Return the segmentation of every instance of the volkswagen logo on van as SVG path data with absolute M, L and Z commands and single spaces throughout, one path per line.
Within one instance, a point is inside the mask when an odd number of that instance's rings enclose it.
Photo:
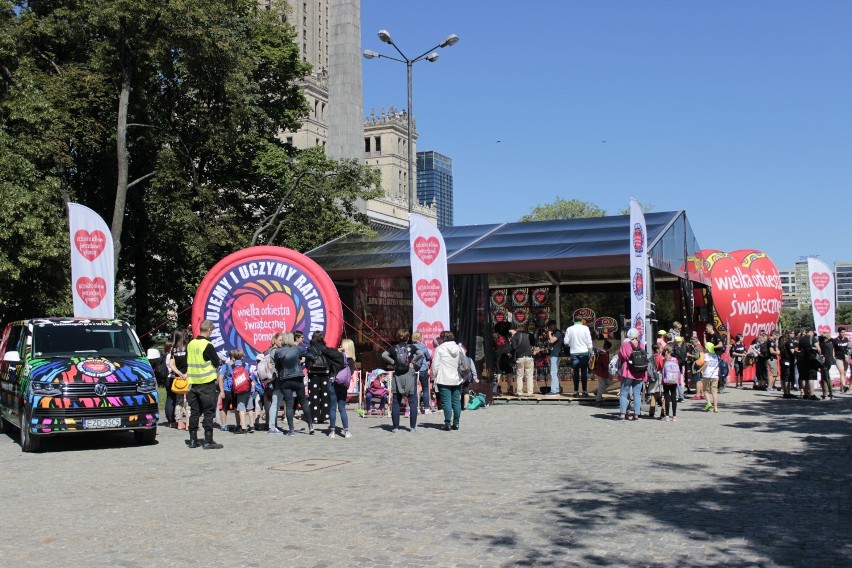
M 94 391 L 97 396 L 101 397 L 106 396 L 108 389 L 107 390 L 107 385 L 102 383 L 97 383 L 94 387 Z
M 91 359 L 77 363 L 77 367 L 80 372 L 91 377 L 100 378 L 106 377 L 112 374 L 115 370 L 115 365 L 107 360 L 99 359 Z

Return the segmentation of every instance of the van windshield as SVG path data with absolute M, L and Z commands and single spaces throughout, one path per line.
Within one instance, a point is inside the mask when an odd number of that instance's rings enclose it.
M 142 350 L 130 328 L 127 324 L 84 322 L 55 323 L 47 322 L 33 325 L 32 352 L 34 357 L 75 357 L 98 356 L 131 357 L 142 357 Z

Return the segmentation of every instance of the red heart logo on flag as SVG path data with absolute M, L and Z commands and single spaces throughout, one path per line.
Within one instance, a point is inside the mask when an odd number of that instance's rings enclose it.
M 253 294 L 243 294 L 237 297 L 233 303 L 231 311 L 231 317 L 235 329 L 242 339 L 256 351 L 261 352 L 268 348 L 274 333 L 286 330 L 291 331 L 297 316 L 295 304 L 291 296 L 283 292 L 275 292 L 263 299 Z
M 813 301 L 813 303 L 815 309 L 820 316 L 825 316 L 828 312 L 831 306 L 830 300 L 826 299 L 817 299 Z
M 105 248 L 106 238 L 103 232 L 99 230 L 92 231 L 91 233 L 83 229 L 81 229 L 75 232 L 74 239 L 75 246 L 83 257 L 90 261 L 94 261 L 102 253 Z
M 88 306 L 93 309 L 99 305 L 105 297 L 107 289 L 105 279 L 101 277 L 97 277 L 93 279 L 86 277 L 80 277 L 76 283 L 76 290 L 78 295 L 84 302 Z
M 442 287 L 441 282 L 437 279 L 433 279 L 429 281 L 421 279 L 416 282 L 416 291 L 419 298 L 426 306 L 431 308 L 438 303 L 442 292 Z
M 831 334 L 831 329 L 829 326 L 825 325 L 819 325 L 817 331 L 819 335 L 821 335 L 827 332 Z
M 438 256 L 440 252 L 440 243 L 436 237 L 431 237 L 427 238 L 421 237 L 417 237 L 414 242 L 414 250 L 417 257 L 427 265 L 431 265 Z
M 830 274 L 824 273 L 813 273 L 811 277 L 812 281 L 814 285 L 818 290 L 822 290 L 826 288 L 830 281 Z
M 422 322 L 418 324 L 416 330 L 422 334 L 423 345 L 430 346 L 434 345 L 434 341 L 444 329 L 443 324 L 439 321 L 434 322 Z

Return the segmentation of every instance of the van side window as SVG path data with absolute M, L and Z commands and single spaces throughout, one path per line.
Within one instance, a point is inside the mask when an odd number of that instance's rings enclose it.
M 22 326 L 18 325 L 12 325 L 9 331 L 9 335 L 5 343 L 3 353 L 14 350 L 17 350 L 22 357 L 24 355 L 20 352 L 19 345 L 23 328 Z

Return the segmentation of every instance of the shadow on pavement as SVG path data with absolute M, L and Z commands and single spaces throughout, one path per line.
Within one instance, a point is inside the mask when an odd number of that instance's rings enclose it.
M 478 546 L 513 557 L 512 565 L 531 566 L 593 565 L 698 566 L 727 564 L 757 566 L 852 566 L 852 473 L 851 437 L 852 397 L 833 402 L 787 401 L 776 397 L 740 403 L 732 411 L 742 420 L 719 428 L 745 428 L 760 433 L 788 433 L 801 439 L 805 448 L 795 452 L 786 451 L 683 447 L 684 457 L 696 464 L 667 463 L 643 464 L 647 469 L 637 468 L 636 483 L 607 482 L 607 472 L 595 472 L 584 478 L 565 477 L 559 486 L 540 490 L 523 505 L 542 511 L 532 530 L 546 544 L 533 546 L 511 532 L 469 536 Z M 708 452 L 739 464 L 725 477 L 700 478 Z M 654 468 L 684 473 L 684 483 L 667 488 L 653 481 Z M 577 487 L 594 488 L 596 493 L 578 495 Z

